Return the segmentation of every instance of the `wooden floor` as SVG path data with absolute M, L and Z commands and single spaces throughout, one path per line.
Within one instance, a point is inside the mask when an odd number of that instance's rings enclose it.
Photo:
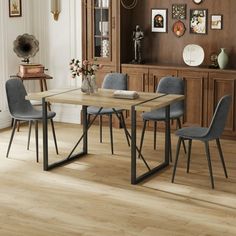
M 104 143 L 100 145 L 98 127 L 92 127 L 89 134 L 89 149 L 91 154 L 84 158 L 65 166 L 49 172 L 42 171 L 42 140 L 40 136 L 40 164 L 35 163 L 35 149 L 33 136 L 30 150 L 26 151 L 27 133 L 27 127 L 22 126 L 19 133 L 17 133 L 8 159 L 4 158 L 10 135 L 10 130 L 0 131 L 0 236 L 76 236 L 80 235 L 87 236 L 93 235 L 100 236 L 160 236 L 164 235 L 183 236 L 201 236 L 205 235 L 222 236 L 236 235 L 236 142 L 223 140 L 222 143 L 226 164 L 228 168 L 229 179 L 225 179 L 222 167 L 218 157 L 215 143 L 210 144 L 213 162 L 213 171 L 215 179 L 215 190 L 211 189 L 203 143 L 193 143 L 192 158 L 190 173 L 186 174 L 186 158 L 182 149 L 178 166 L 175 185 L 170 182 L 173 166 L 143 183 L 135 186 L 130 184 L 130 153 L 122 130 L 114 130 L 114 137 L 115 155 L 110 155 L 109 133 L 107 128 L 104 129 Z M 79 125 L 56 124 L 56 129 L 60 154 L 62 157 L 73 146 L 73 142 L 82 129 Z M 144 153 L 153 157 L 147 158 L 151 165 L 161 160 L 163 152 L 163 144 L 164 138 L 163 134 L 158 134 L 158 151 L 152 151 L 152 133 L 148 131 L 145 142 Z M 53 159 L 62 158 L 55 155 L 53 143 L 51 138 L 49 151 Z M 140 172 L 146 169 L 138 159 Z M 176 139 L 173 135 L 173 153 L 175 153 Z

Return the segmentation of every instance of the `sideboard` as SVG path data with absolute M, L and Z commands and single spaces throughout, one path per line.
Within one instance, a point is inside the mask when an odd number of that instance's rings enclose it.
M 225 138 L 236 139 L 236 115 L 235 111 L 236 93 L 236 70 L 232 70 L 228 69 L 224 70 L 216 69 L 211 69 L 204 67 L 189 67 L 181 66 L 159 65 L 122 64 L 121 69 L 122 73 L 126 73 L 128 76 L 128 89 L 132 90 L 150 92 L 154 92 L 160 79 L 165 76 L 177 76 L 181 78 L 185 81 L 185 114 L 182 120 L 183 126 L 207 126 L 209 125 L 218 101 L 224 94 L 231 94 L 233 98 L 225 130 L 223 135 Z M 130 118 L 128 113 L 127 116 L 127 122 L 129 125 Z M 141 115 L 138 121 L 140 125 L 142 124 Z M 171 124 L 174 129 L 176 124 Z M 152 126 L 151 122 L 148 127 Z

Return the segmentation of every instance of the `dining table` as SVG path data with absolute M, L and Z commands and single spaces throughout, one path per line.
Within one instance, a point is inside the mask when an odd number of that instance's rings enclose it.
M 138 184 L 169 166 L 170 162 L 169 158 L 170 152 L 170 105 L 184 99 L 184 95 L 174 94 L 167 94 L 144 92 L 138 92 L 138 97 L 132 99 L 118 98 L 114 96 L 114 90 L 108 89 L 98 89 L 98 93 L 89 94 L 83 93 L 80 88 L 62 88 L 60 89 L 56 89 L 35 93 L 31 93 L 26 96 L 26 99 L 31 100 L 37 100 L 42 102 L 43 124 L 43 170 L 48 171 L 54 168 L 65 165 L 89 153 L 88 146 L 88 131 L 95 120 L 97 116 L 95 116 L 92 120 L 88 121 L 87 114 L 87 106 L 94 106 L 99 107 L 101 112 L 101 108 L 107 108 L 122 109 L 130 111 L 131 117 L 131 124 L 130 131 L 126 130 L 127 134 L 130 139 L 130 180 L 131 184 Z M 47 120 L 48 104 L 65 104 L 82 105 L 82 129 L 81 134 L 75 142 L 74 147 L 66 157 L 56 161 L 50 162 L 50 158 L 48 150 L 48 125 Z M 137 112 L 149 112 L 161 108 L 165 108 L 166 117 L 165 118 L 165 135 L 164 154 L 163 161 L 154 167 L 149 166 L 142 152 L 141 154 L 137 145 Z M 140 174 L 137 173 L 137 161 L 139 155 L 143 163 L 144 163 L 146 171 Z M 76 149 L 82 141 L 82 146 L 80 151 L 75 153 Z

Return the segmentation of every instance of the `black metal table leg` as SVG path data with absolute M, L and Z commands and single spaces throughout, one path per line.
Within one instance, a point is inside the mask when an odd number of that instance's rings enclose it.
M 83 106 L 82 108 L 83 114 L 83 133 L 85 134 L 83 140 L 83 153 L 86 154 L 88 153 L 88 127 L 87 112 L 87 106 Z
M 47 113 L 47 109 L 48 105 L 45 98 L 43 98 L 43 137 L 44 161 L 44 170 L 46 171 L 66 164 L 87 154 L 88 152 L 88 129 L 89 129 L 96 118 L 100 113 L 102 109 L 101 107 L 98 113 L 92 121 L 88 124 L 87 115 L 87 106 L 83 106 L 82 111 L 83 109 L 83 132 L 81 136 L 76 144 L 70 153 L 67 157 L 61 160 L 49 164 L 48 155 L 48 134 Z M 82 151 L 73 155 L 74 152 L 76 148 L 83 139 L 83 147 Z
M 133 184 L 137 184 L 147 179 L 147 178 L 160 171 L 167 167 L 169 164 L 170 150 L 169 152 L 170 144 L 170 105 L 166 107 L 166 116 L 165 141 L 165 152 L 164 161 L 157 166 L 153 168 L 148 170 L 148 171 L 137 177 L 136 153 L 136 116 L 135 107 L 132 107 L 131 114 L 131 123 L 132 121 L 131 128 L 131 132 L 132 136 L 131 141 L 131 183 Z
M 136 113 L 135 106 L 132 106 L 131 111 L 131 184 L 135 184 L 137 183 L 136 180 Z
M 169 165 L 170 157 L 169 159 L 170 151 L 170 137 L 171 139 L 170 134 L 170 106 L 166 106 L 166 112 L 165 129 L 165 163 Z

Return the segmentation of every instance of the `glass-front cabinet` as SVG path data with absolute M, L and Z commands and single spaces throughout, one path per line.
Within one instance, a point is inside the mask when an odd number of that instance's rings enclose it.
M 95 58 L 109 58 L 110 56 L 111 48 L 110 50 L 111 33 L 110 29 L 111 17 L 111 3 L 109 3 L 113 0 L 94 0 L 94 30 L 94 40 L 93 38 L 94 45 L 93 49 L 94 51 L 93 53 Z
M 88 60 L 96 60 L 104 65 L 109 65 L 111 66 L 117 64 L 117 56 L 116 52 L 119 50 L 116 48 L 117 42 L 117 35 L 119 23 L 118 21 L 117 14 L 119 4 L 119 0 L 87 0 L 86 9 L 87 14 L 84 17 L 86 24 L 86 41 L 83 43 L 86 44 L 86 56 Z

